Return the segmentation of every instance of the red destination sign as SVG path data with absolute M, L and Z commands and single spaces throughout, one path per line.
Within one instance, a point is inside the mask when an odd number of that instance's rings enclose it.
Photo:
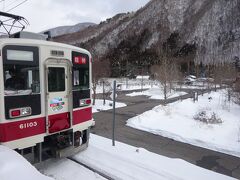
M 81 56 L 78 56 L 74 57 L 74 63 L 77 64 L 86 64 L 87 62 L 86 58 Z

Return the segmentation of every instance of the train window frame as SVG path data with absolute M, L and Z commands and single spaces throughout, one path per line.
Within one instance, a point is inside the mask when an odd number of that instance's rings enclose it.
M 90 89 L 90 59 L 88 55 L 86 54 L 75 51 L 72 51 L 72 65 L 73 63 L 72 72 L 73 70 L 72 77 L 72 87 L 73 91 L 88 90 Z M 87 74 L 88 78 L 87 83 L 88 81 L 88 83 L 84 85 L 81 85 L 80 79 L 81 80 L 81 75 L 80 71 L 84 70 L 85 73 L 87 70 L 88 76 Z M 86 60 L 85 63 L 81 64 L 75 62 L 75 57 L 81 57 L 85 59 Z M 75 73 L 78 72 L 78 77 L 79 79 L 74 79 L 76 78 Z M 79 83 L 76 83 L 77 82 Z
M 35 46 L 29 46 L 11 45 L 7 45 L 2 48 L 3 56 L 3 66 L 4 86 L 4 95 L 7 96 L 18 96 L 30 94 L 40 94 L 40 76 L 39 57 L 39 48 Z M 21 70 L 28 69 L 34 73 L 34 69 L 35 69 L 37 73 L 36 78 L 37 82 L 32 83 L 31 92 L 28 90 L 31 90 L 27 86 L 29 85 L 30 77 L 26 77 L 29 78 L 24 81 L 29 84 L 25 85 L 23 89 L 14 89 L 16 88 L 11 89 L 7 88 L 5 83 L 7 81 L 5 73 L 9 72 L 12 67 L 20 67 Z M 9 56 L 7 54 L 9 50 L 29 52 L 33 54 L 33 59 L 32 61 L 21 59 L 8 59 Z M 29 76 L 29 72 L 24 72 L 27 73 Z M 7 92 L 10 90 L 12 92 Z
M 74 91 L 81 90 L 86 90 L 90 89 L 90 72 L 88 68 L 74 67 L 73 68 L 73 79 L 72 77 L 73 84 L 72 82 L 72 87 Z M 77 76 L 74 75 L 78 74 L 77 75 Z M 86 82 L 86 83 L 83 82 L 87 81 Z
M 22 61 L 23 59 L 21 60 L 21 59 L 19 60 L 19 57 L 23 57 L 24 58 L 24 61 L 30 61 L 30 62 L 34 60 L 33 54 L 35 54 L 31 51 L 16 50 L 8 49 L 7 49 L 7 59 L 8 61 L 11 60 L 17 61 Z
M 48 66 L 48 78 L 47 91 L 51 93 L 58 92 L 65 92 L 66 90 L 66 84 L 65 80 L 66 82 L 65 75 L 66 77 L 65 71 L 65 67 L 54 67 L 50 66 L 49 68 Z M 54 82 L 58 83 L 58 87 L 57 85 L 55 89 L 51 87 L 54 87 L 49 85 L 53 84 L 55 83 L 51 83 L 52 79 L 51 81 L 50 78 L 53 78 L 53 76 L 49 76 L 51 69 L 60 70 L 62 71 L 63 69 L 63 73 L 61 72 L 63 74 L 63 78 L 61 79 L 53 79 L 53 81 L 56 81 Z M 54 76 L 57 77 L 61 77 L 59 76 Z M 62 84 L 60 87 L 59 84 Z M 62 89 L 60 88 L 65 87 Z M 55 74 L 58 75 L 60 74 Z
M 2 50 L 3 50 L 3 64 L 10 64 L 14 65 L 12 64 L 27 65 L 32 65 L 39 66 L 39 48 L 35 46 L 25 46 L 11 45 L 7 45 L 5 46 L 4 46 Z M 29 51 L 33 53 L 33 61 L 27 61 L 23 59 L 16 60 L 12 59 L 7 59 L 7 50 L 25 51 Z

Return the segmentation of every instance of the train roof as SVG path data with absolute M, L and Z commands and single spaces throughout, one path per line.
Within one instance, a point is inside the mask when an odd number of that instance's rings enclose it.
M 62 43 L 54 42 L 45 40 L 41 40 L 20 38 L 1 38 L 0 41 L 0 45 L 22 45 L 39 46 L 50 46 L 58 48 L 63 48 L 72 50 L 79 51 L 83 53 L 88 54 L 91 58 L 91 56 L 90 52 L 85 49 L 78 47 Z

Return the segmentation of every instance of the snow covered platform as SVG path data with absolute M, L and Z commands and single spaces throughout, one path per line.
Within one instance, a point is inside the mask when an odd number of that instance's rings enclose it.
M 72 157 L 74 159 L 81 162 L 94 169 L 101 172 L 114 179 L 130 180 L 135 179 L 139 180 L 143 179 L 172 180 L 201 180 L 206 179 L 229 180 L 234 178 L 223 175 L 198 167 L 180 159 L 173 159 L 158 155 L 141 148 L 136 148 L 116 141 L 116 147 L 112 147 L 111 140 L 91 134 L 90 143 L 88 149 Z M 14 151 L 0 145 L 0 180 L 15 180 L 19 179 L 30 180 L 71 180 L 73 179 L 100 180 L 105 178 L 69 159 L 52 160 L 44 164 L 43 168 L 39 170 L 47 176 L 45 176 L 40 173 L 22 157 Z
M 106 174 L 114 179 L 130 180 L 134 179 L 141 180 L 151 179 L 162 180 L 180 180 L 178 179 L 187 180 L 195 180 L 214 179 L 221 180 L 234 179 L 229 177 L 198 167 L 180 159 L 173 159 L 152 153 L 144 149 L 131 146 L 118 142 L 116 142 L 116 147 L 112 147 L 111 140 L 98 136 L 91 134 L 89 148 L 85 151 L 74 156 L 74 159 L 83 163 Z

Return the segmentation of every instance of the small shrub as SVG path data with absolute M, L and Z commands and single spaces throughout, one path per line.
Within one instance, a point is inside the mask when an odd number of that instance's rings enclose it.
M 207 110 L 201 110 L 201 111 L 197 113 L 194 117 L 195 120 L 200 121 L 207 124 L 220 124 L 224 122 L 220 119 L 222 118 L 219 118 L 215 112 L 210 112 L 212 111 L 208 112 Z

